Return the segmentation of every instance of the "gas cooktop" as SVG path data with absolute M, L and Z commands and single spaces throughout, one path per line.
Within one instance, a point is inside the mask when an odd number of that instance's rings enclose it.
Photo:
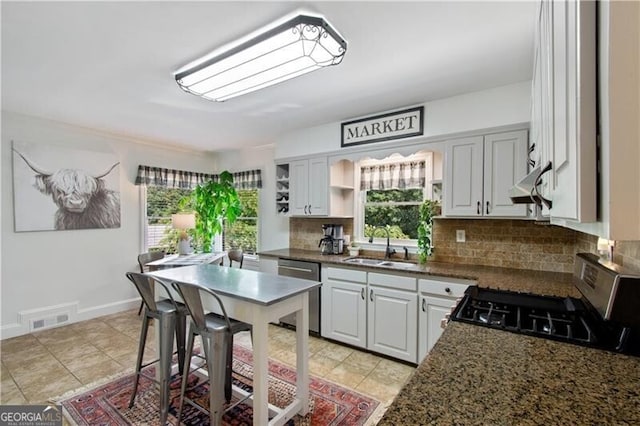
M 499 290 L 468 287 L 464 298 L 458 305 L 452 316 L 453 320 L 460 321 L 513 332 L 598 347 L 602 340 L 598 335 L 599 327 L 581 300 L 573 298 L 563 298 L 542 296 Z

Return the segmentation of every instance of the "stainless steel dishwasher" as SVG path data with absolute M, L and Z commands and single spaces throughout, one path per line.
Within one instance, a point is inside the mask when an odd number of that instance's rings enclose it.
M 279 258 L 278 263 L 278 275 L 311 280 L 320 282 L 320 264 L 311 262 L 299 261 Z M 309 330 L 320 335 L 320 288 L 309 291 Z M 295 314 L 291 314 L 279 319 L 284 324 L 295 326 L 296 322 Z

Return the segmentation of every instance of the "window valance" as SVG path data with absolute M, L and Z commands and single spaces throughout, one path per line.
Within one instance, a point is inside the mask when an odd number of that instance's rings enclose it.
M 135 185 L 158 186 L 170 188 L 191 189 L 210 180 L 217 181 L 220 175 L 178 170 L 139 165 Z M 253 170 L 237 172 L 232 173 L 236 189 L 257 189 L 262 187 L 261 172 L 260 168 Z
M 365 166 L 361 167 L 360 190 L 366 190 L 405 189 L 411 189 L 424 188 L 425 184 L 425 161 L 416 161 L 412 162 L 403 162 L 378 165 Z

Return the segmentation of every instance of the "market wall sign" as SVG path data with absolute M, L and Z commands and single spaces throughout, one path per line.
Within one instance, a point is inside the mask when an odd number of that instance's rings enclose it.
M 341 138 L 341 147 L 347 147 L 357 145 L 405 138 L 423 135 L 424 129 L 424 106 L 412 108 L 346 122 L 341 124 L 342 133 Z

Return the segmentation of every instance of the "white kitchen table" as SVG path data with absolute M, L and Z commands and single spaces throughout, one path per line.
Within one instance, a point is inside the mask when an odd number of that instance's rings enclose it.
M 222 300 L 229 317 L 251 324 L 253 328 L 253 367 L 254 371 L 252 404 L 253 404 L 253 425 L 282 425 L 296 414 L 307 415 L 309 402 L 308 335 L 309 318 L 308 305 L 309 291 L 320 286 L 319 282 L 242 269 L 224 267 L 208 264 L 204 264 L 146 273 L 166 284 L 174 291 L 174 295 L 179 297 L 170 284 L 176 281 L 204 286 L 209 288 L 218 294 Z M 281 409 L 268 405 L 268 323 L 278 322 L 280 318 L 291 313 L 296 313 L 296 366 L 297 370 L 296 389 L 296 396 L 290 405 Z M 270 410 L 276 414 L 270 421 L 268 419 Z

